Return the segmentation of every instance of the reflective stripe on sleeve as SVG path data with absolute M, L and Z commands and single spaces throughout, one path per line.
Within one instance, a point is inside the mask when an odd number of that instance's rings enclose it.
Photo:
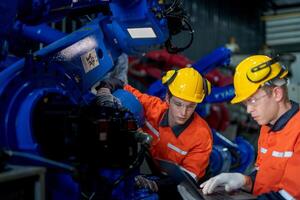
M 289 200 L 294 200 L 296 199 L 285 190 L 283 189 L 279 191 L 279 193 L 284 199 Z
M 182 150 L 175 146 L 170 143 L 168 143 L 167 146 L 178 153 L 182 155 L 186 155 L 188 153 L 186 151 Z
M 159 131 L 154 128 L 148 121 L 145 121 L 146 126 L 150 129 L 153 133 L 154 134 L 158 137 L 160 137 Z
M 292 157 L 293 153 L 294 152 L 288 151 L 283 152 L 273 151 L 272 154 L 273 157 L 280 157 L 278 158 L 287 157 Z

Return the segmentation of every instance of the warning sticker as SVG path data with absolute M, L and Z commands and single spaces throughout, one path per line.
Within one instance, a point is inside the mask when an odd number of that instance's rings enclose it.
M 85 73 L 87 73 L 93 69 L 97 66 L 99 65 L 99 63 L 96 51 L 95 50 L 95 49 L 92 50 L 86 53 L 81 56 L 81 60 L 84 67 Z

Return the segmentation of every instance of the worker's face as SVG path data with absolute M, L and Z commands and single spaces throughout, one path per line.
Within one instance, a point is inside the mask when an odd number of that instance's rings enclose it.
M 192 102 L 183 100 L 174 96 L 170 97 L 172 98 L 168 98 L 169 108 L 168 119 L 169 117 L 169 124 L 171 127 L 177 125 L 183 125 L 191 116 L 194 112 L 197 105 L 197 103 Z
M 271 94 L 267 94 L 265 90 L 259 89 L 256 93 L 242 103 L 247 107 L 247 113 L 251 114 L 251 116 L 259 125 L 274 124 L 275 122 L 278 118 L 277 114 L 279 108 L 278 103 L 274 97 L 273 93 Z

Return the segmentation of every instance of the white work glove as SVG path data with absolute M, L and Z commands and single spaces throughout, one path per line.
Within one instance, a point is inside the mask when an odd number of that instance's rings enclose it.
M 200 188 L 202 188 L 202 191 L 205 195 L 213 193 L 215 189 L 219 186 L 223 186 L 225 187 L 225 191 L 229 192 L 235 190 L 236 190 L 242 187 L 246 184 L 246 180 L 245 176 L 240 173 L 222 173 L 208 180 L 200 185 Z
M 97 105 L 105 107 L 110 107 L 121 108 L 121 103 L 119 99 L 115 97 L 111 94 L 110 89 L 106 88 L 101 88 L 97 91 L 97 95 L 96 99 Z

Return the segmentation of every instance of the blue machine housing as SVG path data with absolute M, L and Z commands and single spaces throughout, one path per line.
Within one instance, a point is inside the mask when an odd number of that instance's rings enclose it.
M 42 157 L 41 145 L 37 140 L 34 129 L 36 121 L 35 112 L 40 102 L 49 102 L 49 97 L 53 97 L 65 105 L 81 107 L 90 104 L 95 99 L 95 95 L 91 93 L 91 88 L 105 76 L 109 71 L 113 70 L 115 61 L 122 52 L 130 54 L 142 54 L 154 46 L 164 43 L 169 37 L 168 25 L 165 18 L 156 18 L 153 8 L 159 12 L 164 7 L 155 0 L 118 1 L 79 1 L 72 6 L 76 10 L 103 6 L 111 12 L 99 13 L 95 19 L 75 32 L 67 35 L 51 28 L 42 23 L 57 20 L 72 12 L 71 7 L 65 6 L 66 10 L 59 13 L 51 13 L 57 6 L 68 5 L 68 1 L 62 1 L 56 5 L 53 1 L 37 1 L 31 9 L 37 12 L 22 12 L 33 16 L 18 15 L 17 4 L 22 5 L 28 3 L 28 1 L 6 1 L 2 4 L 9 12 L 6 16 L 21 16 L 15 20 L 9 20 L 8 29 L 21 37 L 49 45 L 23 58 L 17 58 L 13 64 L 8 65 L 4 63 L 12 63 L 5 60 L 1 62 L 0 75 L 0 145 L 3 149 L 27 153 L 34 159 L 34 155 Z M 79 186 L 69 173 L 53 173 L 47 180 L 48 191 L 51 195 L 51 199 L 68 199 L 72 200 L 80 198 Z M 141 106 L 132 94 L 125 91 L 116 91 L 115 95 L 120 98 L 124 106 L 134 114 L 138 125 L 143 126 L 143 115 Z M 129 33 L 131 28 L 136 32 L 145 28 L 153 34 L 145 37 L 136 37 Z M 26 163 L 47 166 L 48 164 L 34 160 Z M 10 33 L 1 31 L 1 41 Z M 6 27 L 5 22 L 0 20 L 0 27 Z M 17 159 L 14 161 L 25 163 L 24 159 Z M 120 184 L 120 188 L 124 191 L 124 184 Z M 44 7 L 45 2 L 48 6 Z M 46 8 L 48 10 L 40 10 Z
M 236 137 L 233 141 L 226 138 L 221 134 L 214 130 L 212 130 L 213 134 L 214 144 L 211 157 L 210 158 L 210 167 L 212 175 L 216 175 L 222 172 L 238 172 L 242 173 L 247 172 L 247 170 L 251 169 L 253 163 L 255 158 L 255 151 L 253 146 L 245 139 L 241 136 Z
M 10 66 L 6 66 L 4 70 L 0 73 L 0 95 L 1 101 L 0 110 L 1 114 L 0 125 L 0 131 L 1 145 L 6 148 L 22 150 L 37 151 L 38 147 L 31 135 L 32 112 L 35 108 L 35 104 L 49 94 L 54 94 L 68 99 L 70 104 L 88 104 L 92 96 L 90 92 L 91 87 L 103 78 L 107 73 L 113 69 L 114 62 L 122 52 L 133 53 L 142 53 L 146 51 L 149 46 L 163 43 L 168 38 L 168 31 L 166 19 L 157 19 L 149 9 L 155 7 L 161 9 L 157 1 L 150 1 L 143 0 L 130 3 L 126 1 L 115 1 L 108 3 L 111 9 L 112 15 L 105 16 L 101 14 L 89 24 L 65 37 L 61 34 L 57 33 L 51 38 L 45 36 L 52 33 L 50 28 L 39 26 L 36 31 L 43 29 L 45 37 L 39 38 L 39 41 L 46 43 L 57 40 L 44 48 L 25 58 L 21 59 Z M 156 37 L 144 38 L 132 38 L 127 29 L 130 28 L 143 28 L 145 25 L 153 29 Z M 27 37 L 35 37 L 35 34 L 28 34 L 25 28 L 23 34 Z
M 134 115 L 136 120 L 139 127 L 143 127 L 145 119 L 144 118 L 144 111 L 142 106 L 135 96 L 130 93 L 130 92 L 120 89 L 118 89 L 112 94 L 116 97 L 121 101 L 123 107 L 124 107 L 130 111 Z

